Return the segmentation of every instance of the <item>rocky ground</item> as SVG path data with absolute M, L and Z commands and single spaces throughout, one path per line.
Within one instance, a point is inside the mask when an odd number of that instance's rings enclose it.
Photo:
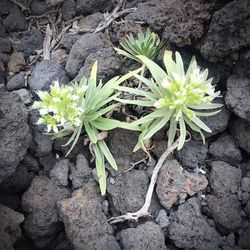
M 42 0 L 0 0 L 0 184 L 0 249 L 36 250 L 133 249 L 196 249 L 231 250 L 250 249 L 250 0 L 213 0 L 209 1 L 191 0 L 168 1 L 154 0 L 111 1 L 103 0 Z M 98 77 L 104 81 L 135 67 L 132 62 L 116 55 L 114 50 L 129 32 L 135 33 L 147 27 L 158 33 L 165 43 L 167 49 L 180 51 L 187 65 L 193 53 L 203 69 L 207 67 L 218 89 L 222 91 L 224 107 L 216 116 L 203 119 L 213 132 L 206 135 L 208 141 L 204 146 L 196 135 L 162 167 L 150 210 L 152 216 L 141 220 L 137 223 L 131 222 L 110 225 L 108 219 L 113 216 L 138 210 L 143 204 L 154 164 L 166 147 L 166 130 L 161 130 L 154 138 L 153 161 L 139 164 L 128 172 L 131 163 L 144 159 L 144 152 L 131 153 L 137 137 L 136 133 L 118 129 L 109 133 L 109 146 L 119 165 L 119 171 L 108 171 L 107 196 L 101 197 L 95 178 L 96 174 L 90 161 L 90 153 L 81 140 L 67 159 L 63 157 L 68 150 L 63 145 L 67 139 L 59 139 L 53 142 L 36 123 L 38 116 L 31 106 L 36 96 L 36 91 L 48 89 L 52 81 L 57 79 L 63 83 L 79 79 L 84 75 L 88 75 L 95 59 L 99 60 Z M 112 11 L 118 16 L 108 27 L 101 25 Z

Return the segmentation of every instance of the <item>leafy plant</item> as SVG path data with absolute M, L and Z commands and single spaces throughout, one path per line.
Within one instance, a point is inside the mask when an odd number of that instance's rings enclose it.
M 38 121 L 38 124 L 45 124 L 47 127 L 47 132 L 52 132 L 53 136 L 52 139 L 63 137 L 72 134 L 65 146 L 66 146 L 72 143 L 71 147 L 67 154 L 68 155 L 77 143 L 83 129 L 84 129 L 90 142 L 90 147 L 95 159 L 95 163 L 101 191 L 102 195 L 104 195 L 106 190 L 105 159 L 109 162 L 113 169 L 117 170 L 117 164 L 104 140 L 105 134 L 100 131 L 107 131 L 119 127 L 134 130 L 139 130 L 138 127 L 116 120 L 104 117 L 103 116 L 113 110 L 117 106 L 114 104 L 110 104 L 120 93 L 115 93 L 114 90 L 118 85 L 130 77 L 135 73 L 140 71 L 140 69 L 129 73 L 122 77 L 115 77 L 109 81 L 104 85 L 100 82 L 97 86 L 97 81 L 96 77 L 97 71 L 97 61 L 93 66 L 89 80 L 88 78 L 83 77 L 79 84 L 77 83 L 66 85 L 60 85 L 57 81 L 50 87 L 50 91 L 39 91 L 38 94 L 41 100 L 34 103 L 33 107 L 39 110 L 41 117 Z
M 132 34 L 131 34 L 127 36 L 125 43 L 121 43 L 121 47 L 124 49 L 115 48 L 115 49 L 118 53 L 119 54 L 139 62 L 143 64 L 142 60 L 136 55 L 142 55 L 152 60 L 157 56 L 159 52 L 162 48 L 164 44 L 159 38 L 158 35 L 148 29 L 145 33 L 141 31 L 138 34 L 136 39 Z
M 134 149 L 135 151 L 141 148 L 146 152 L 145 144 L 154 134 L 170 122 L 168 133 L 168 147 L 173 143 L 178 127 L 180 132 L 180 137 L 178 145 L 178 149 L 182 148 L 184 144 L 186 136 L 186 124 L 193 130 L 200 133 L 204 141 L 205 139 L 202 130 L 209 132 L 212 131 L 198 118 L 204 116 L 212 116 L 219 112 L 219 110 L 215 110 L 224 105 L 212 102 L 214 98 L 219 97 L 220 93 L 216 92 L 212 83 L 212 78 L 208 79 L 208 70 L 201 71 L 197 64 L 195 57 L 193 57 L 186 72 L 184 71 L 184 67 L 181 55 L 177 52 L 175 53 L 176 61 L 172 60 L 172 51 L 165 51 L 164 58 L 164 63 L 166 68 L 166 72 L 151 60 L 144 56 L 137 56 L 140 61 L 148 68 L 153 78 L 149 80 L 141 75 L 135 74 L 136 78 L 141 81 L 147 86 L 148 90 L 135 89 L 123 86 L 118 86 L 116 90 L 124 91 L 141 97 L 141 100 L 130 100 L 116 99 L 124 103 L 137 105 L 146 107 L 150 107 L 153 111 L 147 115 L 132 123 L 136 126 L 140 125 L 142 130 L 137 144 Z M 206 111 L 208 110 L 214 110 L 216 111 Z

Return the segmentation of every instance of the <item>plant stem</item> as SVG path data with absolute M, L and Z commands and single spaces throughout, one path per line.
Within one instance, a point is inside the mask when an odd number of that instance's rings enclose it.
M 143 63 L 142 68 L 140 75 L 141 76 L 143 77 L 144 75 L 145 70 L 145 66 Z M 139 81 L 138 85 L 138 89 L 141 89 L 142 87 L 142 81 Z
M 150 184 L 148 188 L 144 204 L 141 209 L 136 212 L 132 213 L 130 213 L 130 212 L 120 216 L 110 218 L 109 220 L 110 224 L 113 224 L 121 222 L 128 220 L 137 221 L 140 217 L 144 217 L 149 215 L 149 209 L 151 202 L 152 196 L 159 172 L 163 164 L 170 154 L 178 147 L 179 139 L 177 139 L 173 144 L 168 147 L 166 151 L 162 154 L 155 167 L 151 178 Z

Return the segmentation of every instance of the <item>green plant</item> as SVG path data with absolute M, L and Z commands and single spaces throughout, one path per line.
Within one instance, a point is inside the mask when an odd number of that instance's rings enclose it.
M 170 122 L 168 133 L 168 147 L 173 143 L 178 127 L 180 132 L 180 137 L 178 145 L 178 150 L 183 147 L 186 137 L 186 124 L 193 130 L 200 133 L 204 141 L 205 139 L 202 130 L 209 132 L 212 131 L 198 118 L 204 116 L 211 116 L 219 112 L 219 110 L 208 112 L 206 110 L 213 110 L 219 108 L 224 105 L 216 103 L 212 103 L 213 99 L 219 96 L 220 92 L 216 92 L 212 83 L 212 78 L 208 79 L 208 70 L 201 71 L 197 64 L 195 57 L 193 57 L 186 72 L 185 73 L 182 59 L 178 52 L 175 53 L 176 61 L 172 60 L 172 52 L 165 50 L 164 59 L 164 63 L 166 68 L 166 72 L 151 60 L 144 56 L 137 56 L 142 63 L 148 68 L 153 78 L 150 80 L 136 73 L 135 77 L 146 85 L 149 91 L 135 89 L 123 86 L 118 86 L 116 90 L 125 91 L 140 97 L 140 100 L 130 100 L 116 99 L 124 103 L 137 105 L 147 107 L 149 107 L 154 110 L 147 115 L 132 123 L 136 126 L 140 125 L 142 130 L 137 144 L 134 149 L 135 151 L 141 148 L 146 152 L 145 144 L 154 134 Z
M 96 77 L 97 71 L 97 61 L 93 66 L 89 80 L 88 78 L 83 77 L 79 84 L 77 83 L 65 85 L 60 85 L 57 81 L 50 87 L 50 91 L 39 91 L 38 94 L 41 100 L 34 103 L 33 107 L 39 110 L 41 117 L 38 121 L 38 124 L 45 124 L 47 127 L 47 132 L 52 132 L 53 136 L 52 139 L 63 137 L 72 134 L 65 146 L 71 143 L 73 144 L 67 154 L 68 155 L 74 147 L 80 136 L 83 129 L 84 129 L 90 142 L 90 148 L 94 156 L 97 173 L 99 180 L 99 185 L 103 196 L 106 190 L 105 159 L 108 161 L 112 168 L 117 169 L 117 164 L 104 140 L 106 134 L 100 132 L 111 130 L 118 127 L 134 130 L 139 130 L 138 127 L 116 120 L 104 117 L 103 116 L 113 110 L 117 106 L 114 104 L 110 104 L 120 93 L 115 93 L 114 90 L 118 85 L 130 77 L 135 73 L 140 71 L 140 69 L 129 73 L 122 77 L 115 77 L 109 81 L 104 85 L 100 82 L 97 86 L 97 81 Z
M 125 41 L 125 43 L 120 44 L 123 49 L 115 48 L 115 49 L 118 53 L 119 54 L 139 62 L 143 64 L 142 60 L 136 55 L 142 55 L 152 60 L 156 57 L 162 48 L 164 44 L 159 38 L 158 35 L 148 29 L 145 33 L 141 31 L 138 34 L 136 39 L 132 34 L 128 35 Z

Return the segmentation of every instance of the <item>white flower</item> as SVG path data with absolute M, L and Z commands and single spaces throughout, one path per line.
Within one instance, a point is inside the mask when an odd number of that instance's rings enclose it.
M 162 86 L 167 89 L 170 85 L 170 83 L 168 77 L 164 78 L 162 82 Z
M 47 132 L 49 133 L 52 129 L 52 125 L 50 124 L 48 124 L 47 127 Z
M 39 111 L 40 115 L 45 115 L 49 113 L 50 112 L 46 109 L 40 109 Z
M 58 131 L 58 129 L 56 125 L 53 126 L 53 130 L 56 134 Z
M 44 123 L 44 119 L 40 118 L 39 118 L 36 124 L 39 124 L 37 125 L 42 124 Z

